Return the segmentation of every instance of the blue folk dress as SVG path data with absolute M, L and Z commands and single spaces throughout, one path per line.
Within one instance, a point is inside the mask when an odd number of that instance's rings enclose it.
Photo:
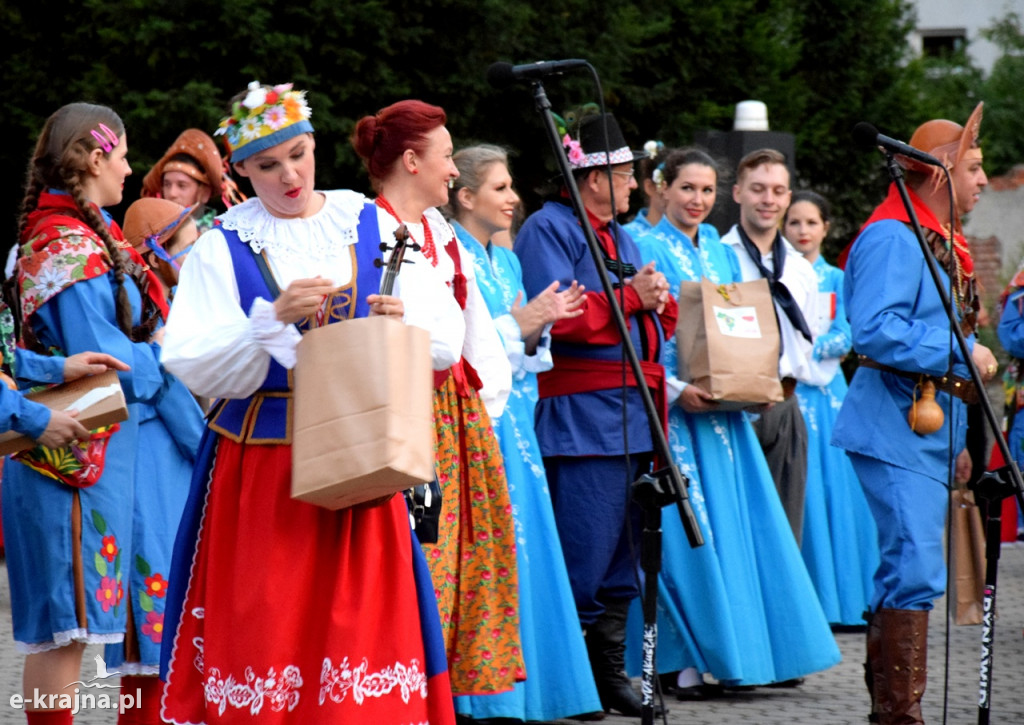
M 689 495 L 705 539 L 704 547 L 690 548 L 678 517 L 667 510 L 663 520 L 663 556 L 659 596 L 659 625 L 658 672 L 669 672 L 694 667 L 728 684 L 755 685 L 787 680 L 830 667 L 841 658 L 807 573 L 758 442 L 745 412 L 686 413 L 679 405 L 671 405 L 669 415 L 669 443 L 681 471 L 691 479 Z M 738 262 L 732 250 L 721 243 L 714 227 L 704 224 L 699 228 L 699 249 L 665 218 L 650 233 L 636 240 L 644 262 L 654 261 L 669 280 L 672 294 L 678 296 L 681 282 L 707 278 L 718 284 L 741 280 Z M 662 360 L 669 376 L 677 372 L 677 346 L 665 345 Z M 637 626 L 631 625 L 630 657 L 634 667 L 639 663 Z
M 130 370 L 117 373 L 128 405 L 129 417 L 109 436 L 98 477 L 89 486 L 75 487 L 12 458 L 4 464 L 2 510 L 16 649 L 25 655 L 62 647 L 72 642 L 101 643 L 122 642 L 126 626 L 126 589 L 132 560 L 132 516 L 141 406 L 158 397 L 165 382 L 157 344 L 131 341 L 118 327 L 116 312 L 116 283 L 104 242 L 78 218 L 78 213 L 67 193 L 43 192 L 18 256 L 18 272 L 23 311 L 41 345 L 49 352 L 65 355 L 86 351 L 106 352 L 130 365 Z M 128 274 L 123 282 L 136 325 L 140 324 L 143 295 Z M 50 453 L 49 462 L 63 471 L 70 456 L 57 459 Z M 80 470 L 87 475 L 96 459 Z M 121 233 L 114 224 L 111 229 L 116 239 Z
M 602 709 L 593 679 L 560 544 L 542 459 L 533 424 L 537 392 L 536 373 L 552 367 L 547 335 L 533 355 L 526 355 L 517 324 L 509 313 L 519 292 L 524 304 L 526 300 L 519 260 L 511 250 L 491 244 L 485 247 L 456 222 L 453 226 L 461 243 L 473 256 L 477 284 L 499 331 L 513 368 L 512 390 L 502 416 L 492 422 L 504 458 L 516 534 L 516 558 L 519 575 L 520 626 L 527 680 L 517 683 L 512 691 L 493 695 L 456 697 L 456 712 L 476 719 L 507 718 L 528 721 L 546 721 Z
M 130 626 L 126 632 L 124 644 L 107 644 L 103 657 L 108 666 L 128 675 L 158 675 L 164 627 L 164 616 L 173 545 L 188 495 L 197 452 L 204 427 L 203 413 L 192 394 L 180 380 L 165 372 L 164 384 L 154 403 L 143 403 L 138 406 L 138 454 L 135 460 L 135 482 L 132 533 L 132 558 L 126 572 L 126 591 L 131 612 Z
M 832 430 L 848 388 L 837 361 L 851 350 L 852 340 L 843 299 L 843 272 L 820 257 L 813 264 L 819 285 L 819 292 L 830 297 L 834 304 L 819 305 L 819 309 L 832 309 L 833 313 L 821 323 L 821 333 L 815 336 L 813 368 L 818 378 L 816 385 L 798 381 L 797 395 L 808 433 L 808 475 L 801 551 L 828 621 L 838 625 L 861 625 L 873 588 L 872 579 L 879 562 L 877 529 L 858 479 L 844 451 L 831 445 Z

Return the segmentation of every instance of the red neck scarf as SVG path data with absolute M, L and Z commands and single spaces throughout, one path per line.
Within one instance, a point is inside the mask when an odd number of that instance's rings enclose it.
M 858 238 L 866 227 L 875 222 L 890 219 L 910 224 L 910 219 L 895 183 L 891 183 L 886 198 L 874 211 L 858 232 Z M 943 226 L 915 192 L 908 187 L 907 191 L 922 229 L 933 231 L 948 242 L 949 236 L 949 228 Z M 961 234 L 954 233 L 954 247 L 964 278 L 973 277 L 974 265 L 966 240 Z M 856 238 L 842 252 L 838 260 L 840 268 L 845 268 L 848 255 Z

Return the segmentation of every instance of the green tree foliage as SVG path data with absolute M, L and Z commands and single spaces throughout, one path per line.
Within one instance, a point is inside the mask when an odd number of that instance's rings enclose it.
M 528 84 L 500 90 L 489 87 L 484 72 L 495 61 L 519 63 L 542 59 L 585 58 L 599 71 L 604 100 L 635 145 L 656 137 L 673 146 L 690 143 L 696 130 L 730 130 L 735 103 L 752 97 L 767 102 L 773 129 L 794 132 L 797 143 L 797 186 L 812 186 L 831 196 L 837 211 L 835 246 L 842 245 L 884 193 L 885 181 L 881 155 L 851 146 L 850 130 L 857 121 L 869 120 L 896 137 L 907 138 L 915 126 L 949 105 L 955 119 L 972 105 L 955 94 L 932 104 L 925 70 L 907 61 L 906 35 L 912 23 L 907 0 L 639 0 L 629 3 L 595 3 L 590 0 L 308 0 L 300 4 L 259 0 L 119 0 L 85 0 L 60 6 L 23 0 L 0 4 L 3 76 L 9 89 L 6 143 L 0 151 L 5 169 L 5 230 L 13 231 L 25 165 L 45 118 L 63 103 L 87 99 L 114 107 L 126 122 L 134 174 L 126 189 L 126 202 L 136 199 L 144 174 L 184 127 L 214 130 L 231 96 L 255 78 L 268 83 L 291 81 L 309 91 L 317 137 L 318 182 L 322 188 L 347 187 L 368 191 L 369 184 L 347 140 L 357 119 L 397 100 L 413 96 L 445 107 L 456 145 L 485 141 L 505 144 L 514 151 L 514 171 L 529 207 L 536 203 L 535 191 L 555 169 Z M 575 72 L 544 84 L 555 112 L 598 99 L 588 74 Z M 973 76 L 959 88 L 966 93 L 977 79 Z
M 1021 130 L 1021 123 L 1024 118 L 1024 96 L 1021 92 L 1021 81 L 1024 77 L 1024 24 L 1020 15 L 1012 12 L 982 33 L 987 39 L 996 44 L 1004 53 L 996 62 L 983 88 L 983 96 L 986 102 L 982 129 L 987 168 L 990 175 L 1005 173 L 1015 165 L 1024 163 L 1024 134 Z

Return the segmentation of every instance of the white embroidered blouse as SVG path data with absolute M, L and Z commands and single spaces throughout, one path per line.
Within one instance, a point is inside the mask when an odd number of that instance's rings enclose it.
M 217 227 L 201 235 L 183 265 L 171 313 L 167 322 L 161 357 L 163 364 L 199 395 L 214 398 L 245 398 L 257 390 L 267 375 L 271 357 L 287 368 L 293 367 L 300 334 L 294 327 L 277 321 L 271 301 L 257 297 L 250 310 L 242 310 L 227 240 Z M 234 231 L 256 251 L 266 251 L 269 266 L 282 290 L 297 279 L 321 276 L 340 286 L 350 281 L 353 272 L 349 246 L 358 243 L 358 217 L 368 199 L 355 191 L 324 191 L 325 203 L 317 213 L 306 218 L 282 219 L 269 214 L 257 197 L 231 208 L 220 217 L 224 228 Z M 403 266 L 393 293 L 404 301 L 404 322 L 427 329 L 430 333 L 433 369 L 442 371 L 457 362 L 464 348 L 467 321 L 438 270 L 425 261 Z M 380 216 L 382 238 L 389 237 L 397 225 L 389 216 Z

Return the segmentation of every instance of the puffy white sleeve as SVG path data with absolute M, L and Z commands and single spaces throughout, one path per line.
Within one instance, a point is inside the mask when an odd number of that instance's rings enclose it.
M 213 398 L 244 398 L 256 391 L 266 378 L 272 355 L 287 367 L 294 363 L 294 351 L 301 337 L 296 329 L 277 320 L 270 300 L 257 299 L 250 310 L 242 310 L 231 258 L 224 235 L 217 229 L 211 229 L 198 240 L 182 267 L 178 286 L 167 323 L 161 356 L 162 364 L 198 395 Z

